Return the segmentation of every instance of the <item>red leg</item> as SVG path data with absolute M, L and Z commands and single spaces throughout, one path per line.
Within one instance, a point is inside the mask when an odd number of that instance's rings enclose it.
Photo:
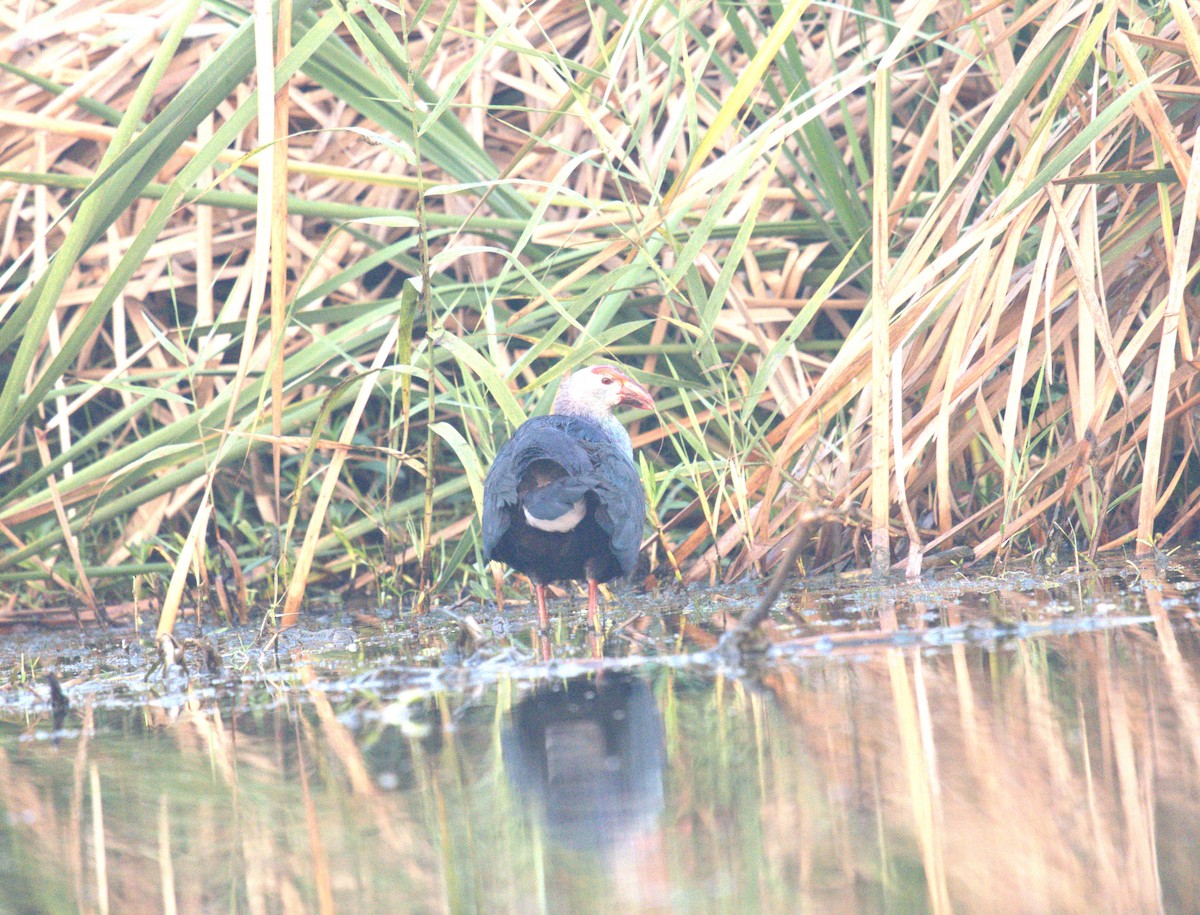
M 535 585 L 535 594 L 538 616 L 538 621 L 539 631 L 544 632 L 549 631 L 549 624 L 548 611 L 546 606 L 545 587 L 543 583 L 537 582 Z
M 599 617 L 599 599 L 598 584 L 596 580 L 588 578 L 588 622 L 594 632 L 601 632 L 601 625 Z
M 503 613 L 504 607 L 503 577 L 497 564 L 492 563 L 493 575 L 493 581 L 496 598 L 497 608 L 498 613 Z

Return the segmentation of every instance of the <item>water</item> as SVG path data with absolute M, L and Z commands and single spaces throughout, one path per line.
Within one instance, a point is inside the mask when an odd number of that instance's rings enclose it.
M 8 686 L 0 688 L 0 911 L 363 912 L 922 912 L 1189 912 L 1200 898 L 1200 654 L 1193 554 L 1178 554 L 1164 573 L 1119 564 L 1111 569 L 966 578 L 949 572 L 920 585 L 825 582 L 793 591 L 770 625 L 768 656 L 746 669 L 729 669 L 706 653 L 727 621 L 752 603 L 752 588 L 622 599 L 608 616 L 622 627 L 603 646 L 586 637 L 581 606 L 566 612 L 547 647 L 533 641 L 524 604 L 482 622 L 486 644 L 463 643 L 457 625 L 424 623 L 417 637 L 399 620 L 383 631 L 324 624 L 264 653 L 246 631 L 210 635 L 226 664 L 222 672 L 144 676 L 153 654 L 134 638 L 94 632 L 8 641 Z M 46 687 L 20 675 L 24 663 L 57 668 L 72 707 L 56 729 Z

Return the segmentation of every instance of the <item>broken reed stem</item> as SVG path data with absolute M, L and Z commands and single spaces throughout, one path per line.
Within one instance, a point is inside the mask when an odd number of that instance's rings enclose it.
M 735 637 L 748 635 L 767 619 L 775 602 L 784 588 L 792 568 L 800 557 L 800 553 L 805 541 L 803 523 L 798 523 L 791 534 L 791 541 L 785 554 L 780 560 L 767 588 L 763 593 L 757 606 L 751 611 L 743 615 L 731 632 Z
M 906 578 L 913 579 L 920 577 L 922 564 L 922 545 L 919 531 L 909 503 L 905 475 L 902 411 L 903 401 L 903 347 L 898 344 L 892 363 L 893 411 L 892 422 L 895 476 L 897 500 L 908 539 L 908 555 L 905 567 Z
M 429 600 L 433 583 L 432 564 L 434 495 L 435 486 L 434 471 L 437 435 L 432 431 L 436 416 L 434 375 L 435 371 L 434 346 L 429 337 L 427 347 L 429 377 L 427 387 L 427 422 L 425 468 L 425 487 L 422 526 L 422 540 L 420 562 L 420 575 L 417 611 L 422 613 L 429 609 Z M 432 334 L 432 302 L 427 290 L 427 275 L 422 278 L 421 294 L 426 303 L 427 334 Z M 424 231 L 422 231 L 422 260 L 423 270 L 427 269 L 428 262 Z
M 271 219 L 270 255 L 271 259 L 271 404 L 272 454 L 274 508 L 277 522 L 283 517 L 282 506 L 281 438 L 283 431 L 283 397 L 287 296 L 288 206 L 287 202 L 289 110 L 288 99 L 289 81 L 285 79 L 273 91 L 272 164 L 270 171 Z M 273 62 L 277 65 L 291 48 L 292 0 L 278 0 L 278 18 Z M 264 85 L 261 96 L 268 95 Z
M 192 566 L 193 560 L 203 563 L 203 545 L 208 522 L 212 512 L 212 489 L 206 486 L 196 515 L 175 564 L 164 599 L 156 633 L 156 638 L 170 635 L 181 604 L 187 575 Z M 197 584 L 201 580 L 197 574 Z
M 424 312 L 426 327 L 426 352 L 428 369 L 424 507 L 423 511 L 417 610 L 421 614 L 428 610 L 433 586 L 432 560 L 436 446 L 437 436 L 434 431 L 436 417 L 435 394 L 436 361 L 435 356 L 433 298 L 431 292 L 430 252 L 426 211 L 425 187 L 421 186 L 416 190 L 416 211 L 420 268 L 421 272 L 418 309 Z M 414 157 L 420 162 L 420 133 L 414 121 L 413 142 Z M 414 85 L 414 75 L 410 71 L 408 85 Z
M 889 521 L 890 386 L 889 369 L 890 356 L 889 335 L 890 302 L 887 276 L 889 267 L 888 242 L 888 169 L 890 161 L 889 70 L 881 67 L 876 73 L 874 89 L 874 121 L 872 135 L 874 182 L 872 189 L 872 280 L 871 471 L 872 536 L 871 547 L 871 566 L 874 574 L 884 575 L 890 566 Z
M 104 611 L 97 602 L 79 550 L 78 539 L 70 528 L 70 524 L 67 512 L 58 491 L 54 475 L 50 474 L 47 478 L 47 484 L 54 507 L 55 513 L 62 528 L 73 566 L 79 579 L 79 588 L 73 590 L 82 597 L 95 619 L 107 621 Z M 39 455 L 44 467 L 51 462 L 50 454 L 45 432 L 37 427 L 34 437 Z M 77 609 L 72 606 L 77 622 L 83 627 Z

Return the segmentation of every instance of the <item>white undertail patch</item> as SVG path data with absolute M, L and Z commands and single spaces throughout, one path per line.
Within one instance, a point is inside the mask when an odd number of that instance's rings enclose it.
M 529 510 L 523 506 L 524 515 L 527 522 L 530 526 L 543 531 L 560 533 L 572 530 L 582 521 L 586 511 L 586 502 L 581 499 L 575 503 L 569 511 L 553 519 L 543 519 L 537 518 L 530 514 Z

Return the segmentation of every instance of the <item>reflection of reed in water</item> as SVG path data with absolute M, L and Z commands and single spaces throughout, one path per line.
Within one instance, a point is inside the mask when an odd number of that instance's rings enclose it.
M 627 674 L 609 672 L 598 678 L 580 677 L 542 687 L 513 707 L 510 725 L 502 735 L 503 755 L 512 785 L 537 809 L 551 842 L 574 850 L 604 853 L 614 851 L 654 828 L 664 805 L 663 778 L 665 759 L 661 716 L 648 683 Z
M 180 911 L 427 911 L 1032 912 L 1195 912 L 1200 885 L 1200 642 L 1195 593 L 1143 578 L 1132 596 L 1094 584 L 1073 604 L 1065 591 L 989 591 L 948 600 L 879 600 L 854 639 L 764 664 L 757 676 L 725 677 L 699 667 L 651 667 L 652 685 L 614 672 L 549 686 L 512 705 L 519 678 L 476 693 L 419 694 L 407 730 L 368 715 L 379 699 L 332 697 L 315 679 L 307 700 L 229 710 L 211 702 L 103 711 L 95 727 L 87 703 L 76 700 L 64 735 L 48 740 L 51 710 L 0 725 L 0 911 L 101 911 L 142 911 L 157 900 Z M 1048 607 L 1071 630 L 1011 639 L 1015 625 L 1046 620 Z M 1141 622 L 1099 629 L 1112 612 L 1079 613 L 1100 599 Z
M 788 722 L 779 732 L 803 735 L 809 768 L 802 772 L 769 739 L 763 754 L 781 761 L 766 768 L 762 852 L 771 862 L 784 862 L 801 850 L 803 898 L 825 911 L 898 907 L 894 894 L 908 878 L 922 885 L 923 901 L 908 890 L 907 904 L 938 912 L 1122 912 L 1195 911 L 1200 885 L 1189 850 L 1197 845 L 1200 720 L 1200 636 L 1188 622 L 1157 609 L 1161 589 L 1146 592 L 1156 630 L 1135 626 L 940 649 L 863 645 L 850 663 L 774 668 L 761 681 L 771 697 L 767 717 Z M 946 623 L 955 627 L 979 612 L 965 603 L 938 608 Z M 916 602 L 898 609 L 909 631 L 920 628 L 930 609 Z M 1003 609 L 1019 620 L 1023 595 L 1004 594 Z M 1031 616 L 1046 609 L 1044 596 L 1028 608 Z

